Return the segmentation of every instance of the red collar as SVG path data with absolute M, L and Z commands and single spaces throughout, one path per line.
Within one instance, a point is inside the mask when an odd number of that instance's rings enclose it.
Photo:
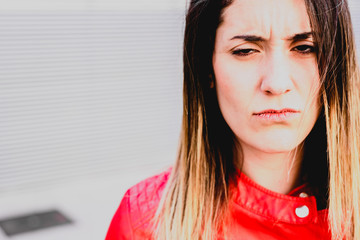
M 237 189 L 234 195 L 234 200 L 236 204 L 254 213 L 270 220 L 296 224 L 304 224 L 318 221 L 319 213 L 323 218 L 327 211 L 328 210 L 323 210 L 317 211 L 316 198 L 312 196 L 306 183 L 296 188 L 286 195 L 274 192 L 263 187 L 256 183 L 243 173 L 239 173 Z M 299 193 L 305 193 L 309 195 L 308 197 L 299 197 Z

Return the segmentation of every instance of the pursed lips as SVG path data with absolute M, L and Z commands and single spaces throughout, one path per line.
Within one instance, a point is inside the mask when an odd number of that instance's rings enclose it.
M 300 111 L 293 109 L 289 108 L 286 108 L 278 110 L 274 109 L 267 109 L 253 114 L 254 116 L 259 118 L 263 120 L 279 122 L 285 121 L 289 120 L 294 117 L 300 113 Z
M 270 109 L 264 110 L 253 114 L 255 115 L 266 114 L 270 113 L 275 114 L 290 112 L 295 113 L 299 112 L 300 111 L 289 108 L 285 108 L 280 110 Z

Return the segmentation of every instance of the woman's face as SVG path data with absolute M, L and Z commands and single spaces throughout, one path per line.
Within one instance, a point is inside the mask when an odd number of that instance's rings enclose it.
M 240 142 L 243 151 L 250 150 L 271 153 L 289 152 L 299 145 L 306 137 L 314 125 L 319 114 L 319 76 L 310 24 L 304 0 L 235 0 L 232 4 L 223 11 L 223 23 L 217 28 L 213 58 L 213 65 L 215 76 L 215 83 L 218 100 L 221 111 L 225 120 Z

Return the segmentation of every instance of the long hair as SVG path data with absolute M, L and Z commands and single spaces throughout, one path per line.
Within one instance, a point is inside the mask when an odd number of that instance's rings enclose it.
M 222 20 L 222 12 L 233 0 L 191 0 L 187 14 L 184 37 L 183 66 L 184 75 L 183 96 L 183 117 L 179 153 L 160 203 L 155 220 L 155 235 L 157 239 L 214 239 L 223 225 L 231 192 L 230 188 L 236 177 L 236 169 L 241 169 L 241 156 L 235 156 L 237 144 L 233 133 L 223 118 L 219 108 L 215 90 L 211 86 L 213 75 L 212 57 L 214 48 L 216 31 Z M 360 127 L 360 109 L 359 78 L 351 22 L 347 2 L 335 0 L 305 0 L 310 21 L 317 47 L 317 61 L 322 83 L 321 95 L 323 111 L 309 136 L 305 141 L 305 157 L 309 156 L 313 145 L 306 142 L 323 143 L 321 148 L 315 148 L 322 160 L 314 167 L 308 167 L 309 181 L 317 187 L 319 196 L 323 196 L 323 204 L 329 208 L 329 222 L 334 240 L 346 235 L 348 240 L 360 240 L 360 209 L 357 202 L 360 197 L 360 167 L 359 160 L 360 138 L 356 132 Z M 314 165 L 314 161 L 306 161 L 303 168 Z
M 360 136 L 357 132 L 360 128 L 360 92 L 359 72 L 350 15 L 347 0 L 306 0 L 308 14 L 318 48 L 317 61 L 322 84 L 321 94 L 325 116 L 328 157 L 329 193 L 328 201 L 329 215 L 328 219 L 333 239 L 360 239 L 360 208 L 358 202 L 360 198 Z

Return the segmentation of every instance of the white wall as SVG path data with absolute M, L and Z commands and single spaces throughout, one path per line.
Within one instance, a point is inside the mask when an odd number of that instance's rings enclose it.
M 181 122 L 182 102 L 182 70 L 181 55 L 184 9 L 178 1 L 119 1 L 50 1 L 0 0 L 0 177 L 0 219 L 55 208 L 63 212 L 75 222 L 71 225 L 24 234 L 11 238 L 15 240 L 68 239 L 102 239 L 105 235 L 110 220 L 125 190 L 140 180 L 170 166 L 175 159 Z M 0 239 L 9 239 L 1 230 Z
M 122 10 L 150 11 L 157 10 L 162 10 L 177 9 L 184 10 L 186 4 L 185 1 L 187 0 L 155 0 L 151 1 L 147 0 L 138 0 L 134 1 L 118 0 L 65 0 L 61 1 L 55 0 L 34 0 L 30 1 L 22 0 L 0 0 L 1 7 L 0 8 L 2 10 L 16 10 L 14 11 L 23 10 L 42 10 L 46 11 L 53 10 Z

